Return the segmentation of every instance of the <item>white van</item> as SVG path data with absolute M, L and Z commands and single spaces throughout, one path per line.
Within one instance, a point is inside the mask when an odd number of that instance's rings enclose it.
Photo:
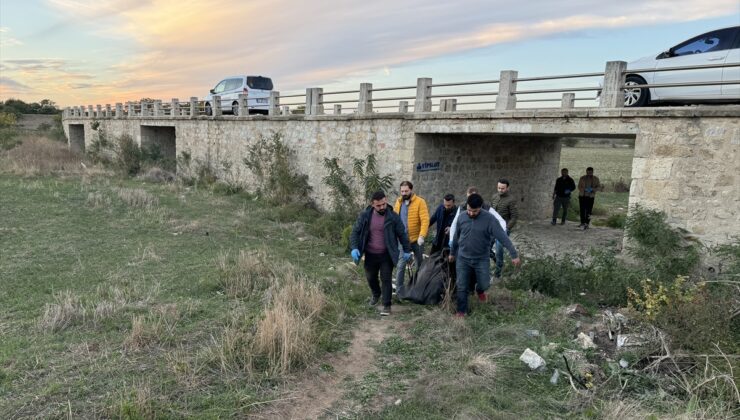
M 214 94 L 221 96 L 221 108 L 223 113 L 231 113 L 236 116 L 239 112 L 238 99 L 238 94 L 246 94 L 249 113 L 268 114 L 268 104 L 270 93 L 273 88 L 273 83 L 270 78 L 261 76 L 254 76 L 240 75 L 226 78 L 218 83 L 205 98 L 205 109 L 207 115 L 212 115 L 213 99 Z

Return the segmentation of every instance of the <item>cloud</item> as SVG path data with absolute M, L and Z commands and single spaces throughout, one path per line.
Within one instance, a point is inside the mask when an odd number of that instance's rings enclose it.
M 11 31 L 11 29 L 7 27 L 0 27 L 0 48 L 8 48 L 20 45 L 23 45 L 23 42 L 15 38 L 8 35 Z
M 33 90 L 31 88 L 21 83 L 9 78 L 0 76 L 0 97 L 8 97 L 8 95 L 18 94 L 31 92 Z

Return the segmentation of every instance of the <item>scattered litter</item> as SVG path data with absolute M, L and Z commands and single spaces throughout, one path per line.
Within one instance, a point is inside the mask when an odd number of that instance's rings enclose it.
M 587 335 L 582 332 L 581 332 L 575 340 L 577 344 L 579 344 L 580 347 L 584 349 L 591 348 L 596 348 L 596 346 L 591 338 Z
M 554 385 L 556 385 L 558 382 L 560 375 L 559 370 L 557 369 L 555 369 L 550 379 L 550 383 Z
M 566 308 L 566 314 L 570 316 L 583 315 L 588 315 L 588 313 L 584 307 L 582 305 L 578 304 L 572 304 Z
M 323 252 L 322 252 L 318 255 L 322 257 L 326 256 L 327 255 Z
M 534 329 L 529 329 L 525 331 L 525 332 L 528 337 L 539 337 L 540 334 L 538 330 Z
M 546 362 L 543 358 L 533 351 L 531 349 L 527 348 L 520 357 L 519 359 L 530 367 L 530 369 L 535 370 L 540 368 L 546 366 Z
M 624 359 L 620 359 L 619 364 L 622 368 L 627 368 L 629 365 L 629 363 Z
M 394 405 L 398 406 L 399 405 L 400 405 L 402 401 L 401 399 L 397 399 L 394 403 Z
M 335 269 L 335 267 L 331 266 L 327 269 L 330 271 L 334 271 Z
M 646 344 L 646 340 L 643 336 L 635 334 L 621 334 L 617 336 L 617 348 L 627 347 L 640 346 Z

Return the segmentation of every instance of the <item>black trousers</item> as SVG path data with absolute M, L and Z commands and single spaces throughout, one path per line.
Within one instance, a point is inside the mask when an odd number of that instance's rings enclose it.
M 594 197 L 579 196 L 580 220 L 581 224 L 586 224 L 586 225 L 590 223 L 590 217 L 593 209 L 594 203 Z
M 381 296 L 381 301 L 384 306 L 391 306 L 392 284 L 392 273 L 395 266 L 390 256 L 387 252 L 383 254 L 376 254 L 366 253 L 364 267 L 368 284 L 374 297 Z

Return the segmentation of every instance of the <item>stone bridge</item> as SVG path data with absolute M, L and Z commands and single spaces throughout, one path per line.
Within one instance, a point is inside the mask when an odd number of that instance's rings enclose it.
M 495 193 L 496 180 L 502 176 L 510 179 L 524 218 L 539 219 L 550 217 L 552 184 L 559 173 L 561 139 L 568 137 L 602 138 L 607 137 L 634 139 L 635 144 L 629 205 L 639 204 L 664 211 L 673 225 L 684 229 L 706 244 L 728 243 L 740 233 L 740 105 L 714 106 L 631 108 L 564 108 L 463 112 L 448 108 L 448 112 L 418 112 L 360 113 L 333 115 L 210 116 L 148 115 L 114 117 L 111 113 L 91 112 L 86 117 L 67 109 L 63 122 L 71 147 L 84 150 L 104 132 L 110 137 L 128 134 L 141 146 L 158 144 L 166 157 L 173 158 L 183 152 L 189 152 L 194 159 L 218 170 L 228 161 L 248 185 L 251 177 L 241 160 L 259 137 L 277 134 L 296 152 L 294 169 L 308 176 L 316 203 L 325 208 L 329 206 L 329 191 L 321 180 L 326 174 L 322 158 L 337 157 L 348 171 L 354 157 L 361 158 L 373 153 L 378 157 L 380 174 L 393 174 L 397 185 L 401 180 L 412 180 L 416 191 L 434 207 L 446 192 L 462 197 L 467 186 L 477 185 L 487 200 Z M 579 176 L 585 168 L 571 168 L 571 174 Z

